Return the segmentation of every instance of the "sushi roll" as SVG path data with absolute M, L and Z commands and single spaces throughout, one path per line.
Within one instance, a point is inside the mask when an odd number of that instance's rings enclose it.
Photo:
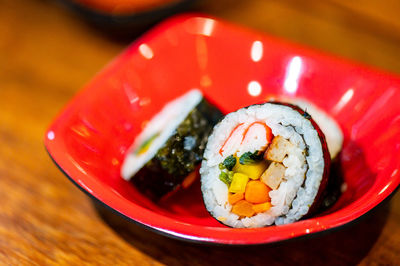
M 129 180 L 144 194 L 156 201 L 181 186 L 188 186 L 195 180 L 196 174 L 192 172 L 197 169 L 202 157 L 208 137 L 211 132 L 213 127 L 222 117 L 222 113 L 214 106 L 207 101 L 199 90 L 192 90 L 166 104 L 159 113 L 154 116 L 146 125 L 142 132 L 137 136 L 134 142 L 129 149 L 121 168 L 121 175 L 125 180 Z
M 313 212 L 318 206 L 329 175 L 330 157 L 324 135 L 308 113 L 294 105 L 275 102 L 249 106 L 229 114 L 219 123 L 215 127 L 208 141 L 200 171 L 201 177 L 201 187 L 206 208 L 214 218 L 226 225 L 237 228 L 263 227 L 274 224 L 278 225 L 292 223 Z

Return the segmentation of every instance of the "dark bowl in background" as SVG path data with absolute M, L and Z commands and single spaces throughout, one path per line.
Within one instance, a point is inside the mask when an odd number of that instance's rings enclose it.
M 153 8 L 137 12 L 116 14 L 106 12 L 95 9 L 71 0 L 56 0 L 61 4 L 76 13 L 92 26 L 105 33 L 114 37 L 118 37 L 127 38 L 139 35 L 152 26 L 171 15 L 191 10 L 194 3 L 199 0 L 180 0 L 175 2 L 163 4 Z

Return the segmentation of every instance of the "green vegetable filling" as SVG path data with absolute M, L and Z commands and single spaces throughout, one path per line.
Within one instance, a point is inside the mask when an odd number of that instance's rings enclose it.
M 219 179 L 227 185 L 229 186 L 231 184 L 233 177 L 233 173 L 234 175 L 233 171 L 225 172 L 221 171 L 220 176 L 219 174 Z
M 135 152 L 135 154 L 142 154 L 146 152 L 149 148 L 151 144 L 159 135 L 159 133 L 157 133 L 155 134 L 143 142 Z
M 239 159 L 239 163 L 243 165 L 247 165 L 256 163 L 262 160 L 263 158 L 263 153 L 261 153 L 258 151 L 257 151 L 253 153 L 251 152 L 247 152 L 241 155 Z
M 224 160 L 222 164 L 223 164 L 223 165 L 227 170 L 232 171 L 232 170 L 236 163 L 236 158 L 232 155 L 229 156 Z

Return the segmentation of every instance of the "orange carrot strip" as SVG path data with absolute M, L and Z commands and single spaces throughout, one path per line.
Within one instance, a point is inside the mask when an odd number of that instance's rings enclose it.
M 255 211 L 253 209 L 253 205 L 250 203 L 244 200 L 241 200 L 234 205 L 233 205 L 232 209 L 232 213 L 236 214 L 240 216 L 250 217 L 254 215 L 255 213 Z
M 244 193 L 229 193 L 228 196 L 228 202 L 232 205 L 233 205 L 237 202 L 244 199 Z
M 197 178 L 198 176 L 198 172 L 196 171 L 191 172 L 185 179 L 184 179 L 182 183 L 182 187 L 185 188 L 189 187 Z
M 266 202 L 271 200 L 270 199 L 269 194 L 270 190 L 267 186 L 267 185 L 262 182 L 257 180 L 258 181 L 252 181 L 248 182 L 246 187 L 245 194 L 245 200 L 251 203 L 256 203 L 254 204 L 262 203 Z
M 257 213 L 265 212 L 266 211 L 270 209 L 271 207 L 271 203 L 269 202 L 264 202 L 266 203 L 257 204 L 253 205 L 253 210 Z

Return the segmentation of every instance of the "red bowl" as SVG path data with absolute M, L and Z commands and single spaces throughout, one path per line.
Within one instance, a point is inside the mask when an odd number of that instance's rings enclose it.
M 400 78 L 393 75 L 328 55 L 259 33 L 210 18 L 191 15 L 183 15 L 167 20 L 150 31 L 136 41 L 102 71 L 72 100 L 50 126 L 45 136 L 45 145 L 50 155 L 63 172 L 82 190 L 132 221 L 154 230 L 180 239 L 210 243 L 229 244 L 252 244 L 269 243 L 312 234 L 341 226 L 355 220 L 368 212 L 393 193 L 400 183 Z M 192 88 L 200 88 L 209 99 L 225 112 L 265 100 L 271 95 L 297 96 L 313 102 L 335 118 L 344 132 L 344 145 L 340 158 L 343 175 L 347 188 L 333 207 L 318 216 L 287 225 L 252 229 L 232 229 L 220 224 L 207 213 L 202 201 L 199 182 L 159 204 L 153 203 L 137 192 L 135 188 L 120 177 L 120 169 L 125 153 L 146 120 L 156 113 L 164 103 Z

